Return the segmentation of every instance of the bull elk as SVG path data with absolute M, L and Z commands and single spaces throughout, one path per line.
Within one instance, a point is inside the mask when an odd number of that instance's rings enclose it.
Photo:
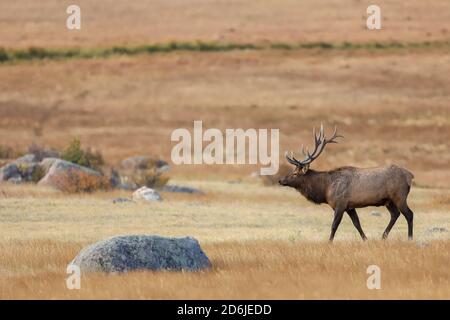
M 336 128 L 331 138 L 327 139 L 324 134 L 323 125 L 321 125 L 320 132 L 316 134 L 316 130 L 313 131 L 315 146 L 312 152 L 302 147 L 302 152 L 306 158 L 300 161 L 295 158 L 292 152 L 285 154 L 287 161 L 296 167 L 290 173 L 279 181 L 280 185 L 295 188 L 307 199 L 312 202 L 318 204 L 326 203 L 335 211 L 329 240 L 333 241 L 337 229 L 345 211 L 348 215 L 364 241 L 367 239 L 361 227 L 356 209 L 371 206 L 386 206 L 392 217 L 381 238 L 386 239 L 401 212 L 405 216 L 408 226 L 408 236 L 411 241 L 413 237 L 413 211 L 408 207 L 407 198 L 414 177 L 412 173 L 405 169 L 396 165 L 371 168 L 342 167 L 328 171 L 317 171 L 309 169 L 310 165 L 322 152 L 327 144 L 338 143 L 335 139 L 343 136 L 337 135 Z

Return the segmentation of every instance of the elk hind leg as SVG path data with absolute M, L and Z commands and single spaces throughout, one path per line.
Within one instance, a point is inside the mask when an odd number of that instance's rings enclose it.
M 404 215 L 408 225 L 408 239 L 411 240 L 413 239 L 413 219 L 414 215 L 413 211 L 409 208 L 405 200 L 401 205 L 398 206 L 398 207 L 403 215 Z
M 385 239 L 387 238 L 389 233 L 396 222 L 400 214 L 400 212 L 396 206 L 391 202 L 389 202 L 386 206 L 391 215 L 391 219 L 383 234 L 382 238 Z

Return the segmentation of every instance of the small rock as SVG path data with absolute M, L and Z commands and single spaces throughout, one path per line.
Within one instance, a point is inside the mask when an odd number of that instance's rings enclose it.
M 445 233 L 449 232 L 446 228 L 440 227 L 435 227 L 427 229 L 427 233 Z
M 83 249 L 73 260 L 70 264 L 77 265 L 80 269 L 82 273 L 95 272 L 116 273 L 141 270 L 199 271 L 210 268 L 211 264 L 208 258 L 202 250 L 197 240 L 191 237 L 177 238 L 167 238 L 158 236 L 140 235 L 130 235 L 128 236 L 117 236 L 93 244 Z
M 371 214 L 371 216 L 375 216 L 380 217 L 381 215 L 381 213 L 377 211 L 372 211 Z
M 141 187 L 133 193 L 133 200 L 137 201 L 141 200 L 152 201 L 162 201 L 162 198 L 158 192 L 153 189 L 146 187 Z
M 14 176 L 20 175 L 20 172 L 18 166 L 14 163 L 10 163 L 0 168 L 0 181 L 7 181 L 11 178 L 16 177 Z
M 119 197 L 120 198 L 116 198 L 111 201 L 115 204 L 118 203 L 133 202 L 132 200 L 127 198 Z
M 18 175 L 15 175 L 7 180 L 7 181 L 12 183 L 19 184 L 23 182 L 22 176 L 20 174 L 16 174 Z
M 23 163 L 30 164 L 36 162 L 36 156 L 33 154 L 27 154 L 23 156 L 16 159 L 15 162 L 16 163 Z
M 163 191 L 169 192 L 180 193 L 188 193 L 192 194 L 194 193 L 199 194 L 203 194 L 203 191 L 200 190 L 195 188 L 185 186 L 171 185 L 166 185 L 163 187 Z
M 13 162 L 6 165 L 0 169 L 0 181 L 7 181 L 16 183 L 27 182 L 32 181 L 34 172 L 39 169 L 39 164 L 36 162 L 32 162 L 33 155 L 27 155 L 17 159 Z

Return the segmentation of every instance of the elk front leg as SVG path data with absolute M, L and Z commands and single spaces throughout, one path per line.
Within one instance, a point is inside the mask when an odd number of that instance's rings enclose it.
M 351 219 L 355 227 L 358 231 L 360 235 L 364 241 L 368 239 L 367 238 L 363 231 L 361 226 L 360 223 L 359 218 L 355 209 L 348 209 L 347 212 Z
M 329 240 L 331 242 L 333 241 L 335 234 L 344 214 L 344 210 L 336 208 L 334 213 L 334 217 L 331 229 L 331 232 Z

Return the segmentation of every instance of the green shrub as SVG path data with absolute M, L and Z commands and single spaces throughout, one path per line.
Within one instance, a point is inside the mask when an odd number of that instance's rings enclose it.
M 104 165 L 104 161 L 103 157 L 100 152 L 94 152 L 89 149 L 83 150 L 81 147 L 80 139 L 76 138 L 71 141 L 69 145 L 61 154 L 61 159 L 83 166 L 96 170 L 100 170 L 103 165 Z
M 37 183 L 44 177 L 46 173 L 44 168 L 38 165 L 39 166 L 36 166 L 32 173 L 31 178 L 32 182 Z
M 7 52 L 4 48 L 0 48 L 0 64 L 1 62 L 5 62 L 9 60 L 10 60 L 10 58 Z

